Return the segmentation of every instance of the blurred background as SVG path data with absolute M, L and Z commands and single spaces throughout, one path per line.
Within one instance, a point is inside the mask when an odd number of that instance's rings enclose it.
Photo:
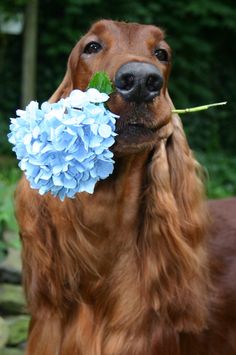
M 221 198 L 236 195 L 236 21 L 236 0 L 151 0 L 112 0 L 0 0 L 0 184 L 0 292 L 0 311 L 3 315 L 11 313 L 24 318 L 23 306 L 12 312 L 12 306 L 17 298 L 22 299 L 22 290 L 13 290 L 20 293 L 16 298 L 16 292 L 11 296 L 8 289 L 4 291 L 2 287 L 17 286 L 20 281 L 20 268 L 16 251 L 20 248 L 17 233 L 17 226 L 14 218 L 12 198 L 15 185 L 21 174 L 7 138 L 10 117 L 14 117 L 16 108 L 23 108 L 31 99 L 36 99 L 40 102 L 47 100 L 61 81 L 65 72 L 68 55 L 80 36 L 87 31 L 93 22 L 99 19 L 106 18 L 158 25 L 165 30 L 167 40 L 173 50 L 173 66 L 170 81 L 170 93 L 176 108 L 183 108 L 228 100 L 227 106 L 182 116 L 188 140 L 198 159 L 208 172 L 207 191 L 209 198 Z M 5 333 L 1 332 L 1 316 L 0 318 L 0 334 L 5 334 L 4 343 L 9 345 L 3 351 L 0 338 L 0 354 L 18 355 L 22 353 L 21 346 L 24 342 L 24 335 L 12 341 L 10 333 L 11 323 L 5 321 Z M 20 334 L 23 334 L 28 320 L 23 319 Z M 6 305 L 11 298 L 10 312 Z

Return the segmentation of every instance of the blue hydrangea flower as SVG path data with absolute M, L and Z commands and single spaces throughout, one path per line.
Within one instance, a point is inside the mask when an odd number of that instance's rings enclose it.
M 11 119 L 10 132 L 8 136 L 9 142 L 14 145 L 13 150 L 20 161 L 19 166 L 24 172 L 32 188 L 37 189 L 41 195 L 49 192 L 58 197 L 63 201 L 65 197 L 73 198 L 77 192 L 84 192 L 93 193 L 95 185 L 98 180 L 107 178 L 113 171 L 114 166 L 113 153 L 108 149 L 114 144 L 116 115 L 105 108 L 104 103 L 109 99 L 108 95 L 95 89 L 90 89 L 85 92 L 78 90 L 71 91 L 70 96 L 55 103 L 44 102 L 40 108 L 37 102 L 31 101 L 25 110 L 16 110 L 17 117 Z

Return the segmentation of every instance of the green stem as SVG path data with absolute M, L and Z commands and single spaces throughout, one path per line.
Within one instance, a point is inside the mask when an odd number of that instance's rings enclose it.
M 175 113 L 181 114 L 195 112 L 209 109 L 210 108 L 215 106 L 219 106 L 227 104 L 227 101 L 224 102 L 216 103 L 215 103 L 207 105 L 199 106 L 191 108 L 181 109 L 173 109 L 172 112 Z

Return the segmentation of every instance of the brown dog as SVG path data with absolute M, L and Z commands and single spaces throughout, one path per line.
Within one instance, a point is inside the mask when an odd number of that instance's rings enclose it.
M 225 232 L 227 221 L 222 220 L 223 211 L 213 204 L 214 214 L 220 214 L 222 223 L 215 227 L 214 239 L 207 238 L 208 216 L 203 197 L 200 169 L 189 148 L 178 116 L 171 113 L 172 105 L 167 89 L 171 58 L 171 50 L 165 41 L 163 32 L 158 27 L 109 21 L 100 21 L 80 40 L 71 53 L 65 78 L 52 97 L 51 102 L 66 96 L 75 88 L 85 90 L 93 73 L 106 70 L 117 89 L 108 102 L 109 108 L 121 117 L 117 120 L 117 139 L 112 149 L 115 155 L 115 170 L 111 177 L 97 183 L 94 194 L 81 193 L 74 199 L 61 202 L 50 195 L 40 196 L 37 191 L 31 189 L 24 177 L 18 187 L 16 197 L 17 217 L 19 222 L 23 246 L 24 283 L 30 312 L 32 316 L 27 351 L 29 355 L 236 355 L 236 289 L 235 284 L 236 258 L 235 227 L 231 226 L 231 236 L 218 237 L 217 231 Z M 228 201 L 225 210 L 233 202 Z

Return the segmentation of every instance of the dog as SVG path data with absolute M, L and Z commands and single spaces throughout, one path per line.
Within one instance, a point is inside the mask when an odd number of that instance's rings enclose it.
M 171 64 L 171 49 L 165 40 L 163 30 L 154 26 L 103 20 L 94 24 L 86 35 L 80 39 L 70 54 L 66 73 L 62 82 L 50 99 L 51 103 L 68 96 L 73 89 L 85 90 L 93 74 L 98 71 L 106 71 L 116 88 L 108 102 L 109 110 L 120 116 L 116 125 L 117 138 L 112 150 L 115 158 L 115 169 L 111 176 L 96 184 L 94 194 L 78 193 L 75 199 L 67 199 L 63 202 L 49 194 L 42 196 L 36 191 L 31 189 L 25 177 L 21 179 L 16 192 L 16 212 L 23 248 L 22 252 L 24 285 L 31 318 L 27 348 L 27 355 L 236 355 L 236 284 L 235 280 L 236 264 L 235 222 L 226 218 L 231 207 L 236 205 L 234 199 L 206 204 L 201 168 L 190 149 L 186 139 L 180 119 L 172 110 L 174 106 L 168 93 L 168 81 Z

